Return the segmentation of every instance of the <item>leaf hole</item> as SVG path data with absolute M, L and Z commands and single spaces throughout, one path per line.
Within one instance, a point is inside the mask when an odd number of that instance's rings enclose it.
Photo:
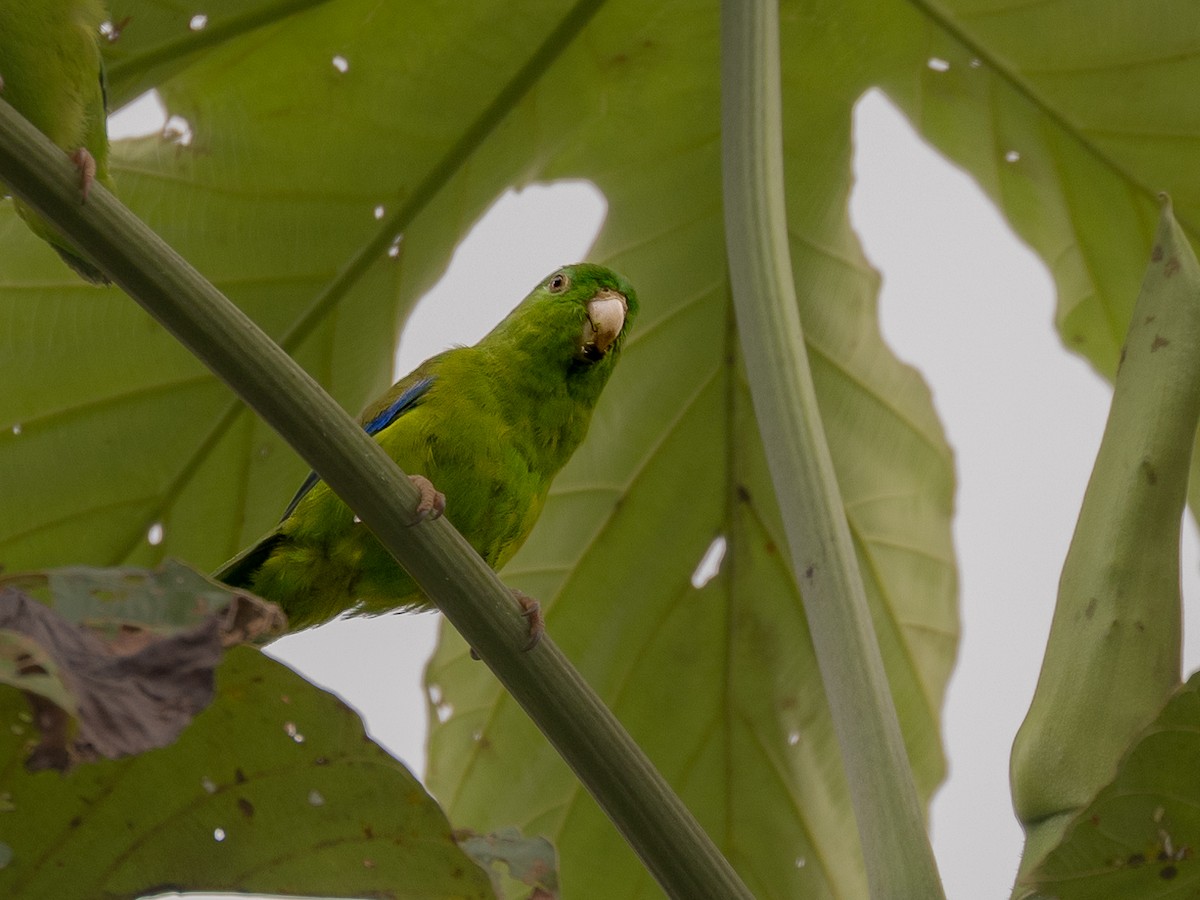
M 718 535 L 710 544 L 701 558 L 691 576 L 691 582 L 694 588 L 701 589 L 713 579 L 719 572 L 726 553 L 727 545 L 727 538 L 723 535 Z
M 192 142 L 194 135 L 189 121 L 184 117 L 177 115 L 171 115 L 166 121 L 163 127 L 162 136 L 164 140 L 182 146 L 189 146 Z

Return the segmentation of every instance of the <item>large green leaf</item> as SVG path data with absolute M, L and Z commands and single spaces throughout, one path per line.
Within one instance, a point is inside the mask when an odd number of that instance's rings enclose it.
M 1194 242 L 1200 232 L 1200 186 L 1194 177 L 1200 104 L 1192 87 L 1200 77 L 1200 6 L 1183 0 L 1131 5 L 1115 0 L 1070 0 L 1060 3 L 997 3 L 990 0 L 953 0 L 939 5 L 921 1 L 902 5 L 905 28 L 889 30 L 884 43 L 904 44 L 909 65 L 887 66 L 878 81 L 936 147 L 970 172 L 1049 267 L 1058 291 L 1056 320 L 1065 344 L 1083 355 L 1107 378 L 1113 377 L 1157 220 L 1156 192 L 1171 194 L 1177 219 Z M 1200 458 L 1193 458 L 1190 500 L 1194 512 L 1200 500 Z
M 236 648 L 218 669 L 219 698 L 174 745 L 124 760 L 83 765 L 63 777 L 56 772 L 26 773 L 22 765 L 32 730 L 23 697 L 15 690 L 0 687 L 0 895 L 24 900 L 137 897 L 166 890 L 220 890 L 354 897 L 372 896 L 430 900 L 492 897 L 488 877 L 458 848 L 443 814 L 406 769 L 368 739 L 354 711 L 254 649 Z
M 353 408 L 384 384 L 397 324 L 470 223 L 504 187 L 536 178 L 589 177 L 606 193 L 611 214 L 595 256 L 625 271 L 638 286 L 646 310 L 585 448 L 560 480 L 536 537 L 510 569 L 513 579 L 551 605 L 550 626 L 763 896 L 863 890 L 855 831 L 799 597 L 781 554 L 784 543 L 740 365 L 724 270 L 719 184 L 716 5 L 608 3 L 391 4 L 338 0 L 265 21 L 214 8 L 199 38 L 155 4 L 130 2 L 112 12 L 128 22 L 112 51 L 115 96 L 155 81 L 170 111 L 189 122 L 190 143 L 151 138 L 120 145 L 114 154 L 117 183 L 125 200 L 261 322 Z M 300 465 L 231 396 L 120 295 L 80 287 L 12 217 L 0 225 L 0 320 L 16 340 L 0 358 L 0 380 L 28 386 L 0 401 L 0 492 L 13 499 L 0 535 L 0 558 L 17 567 L 73 562 L 150 564 L 167 552 L 214 565 L 264 529 L 302 473 Z M 847 220 L 850 104 L 869 83 L 870 35 L 854 12 L 788 7 L 785 58 L 792 248 L 817 385 L 914 769 L 926 798 L 943 775 L 936 716 L 955 649 L 950 456 L 921 381 L 882 346 L 875 320 L 876 277 L 865 263 Z M 618 897 L 648 883 L 609 827 L 486 674 L 450 642 L 434 675 L 456 712 L 435 735 L 434 783 L 461 822 L 483 830 L 515 821 L 560 843 L 567 889 Z M 718 535 L 728 546 L 721 574 L 702 589 L 690 584 L 697 562 Z M 523 90 L 500 88 L 525 70 Z
M 630 141 L 586 142 L 562 154 L 547 174 L 589 174 L 609 198 L 610 215 L 596 253 L 632 275 L 646 308 L 587 443 L 557 481 L 541 526 L 504 573 L 510 581 L 551 604 L 547 628 L 615 710 L 729 855 L 757 897 L 856 896 L 865 892 L 855 827 L 798 593 L 782 555 L 785 544 L 738 354 L 725 274 L 719 177 L 717 21 L 714 8 L 676 7 L 647 23 L 635 9 L 608 5 L 539 89 L 553 104 L 597 112 L 588 134 L 629 133 Z M 787 171 L 792 250 L 819 396 L 916 777 L 926 798 L 943 775 L 936 716 L 955 646 L 954 575 L 948 529 L 952 487 L 950 456 L 920 380 L 891 356 L 878 337 L 874 301 L 877 284 L 848 225 L 850 108 L 863 87 L 846 50 L 835 65 L 801 45 L 818 37 L 792 26 L 785 36 L 786 126 L 792 164 Z M 513 705 L 448 635 L 428 672 L 438 712 L 431 745 L 430 784 L 456 818 L 486 827 L 518 808 L 523 829 L 552 835 L 559 845 L 564 885 L 584 896 L 650 896 L 657 893 L 590 801 Z M 717 536 L 727 543 L 721 574 L 701 588 L 692 585 L 693 569 Z M 581 86 L 573 76 L 601 46 L 613 82 Z
M 536 179 L 590 177 L 606 194 L 611 212 L 595 256 L 625 271 L 639 288 L 645 312 L 584 448 L 558 482 L 544 521 L 506 574 L 550 605 L 549 628 L 671 777 L 761 897 L 862 893 L 855 834 L 798 596 L 780 556 L 783 543 L 740 366 L 725 278 L 718 183 L 717 5 L 676 2 L 408 4 L 339 0 L 318 4 L 215 5 L 197 38 L 159 4 L 127 0 L 113 18 L 131 17 L 112 53 L 116 97 L 152 82 L 193 131 L 188 146 L 151 138 L 117 147 L 115 171 L 123 198 L 299 356 L 352 409 L 385 383 L 397 325 L 472 221 L 504 187 Z M 1152 190 L 1171 190 L 1181 222 L 1196 222 L 1197 192 L 1190 179 L 1194 6 L 1180 0 L 1133 8 L 1117 2 L 1003 5 L 796 1 L 783 4 L 787 186 L 793 259 L 820 399 L 917 780 L 927 797 L 943 773 L 936 718 L 955 645 L 951 458 L 919 377 L 893 359 L 877 336 L 876 282 L 847 223 L 851 106 L 868 86 L 882 85 L 942 150 L 973 173 L 1055 271 L 1066 339 L 1111 371 L 1152 229 Z M 165 551 L 213 565 L 265 528 L 301 475 L 301 465 L 123 297 L 82 287 L 7 213 L 0 221 L 0 381 L 23 386 L 0 394 L 1 557 L 9 566 L 156 561 Z M 435 733 L 434 785 L 460 821 L 482 829 L 514 821 L 559 843 L 566 890 L 620 897 L 654 891 L 556 760 L 484 673 L 449 640 L 432 670 L 447 719 Z M 716 536 L 728 541 L 721 574 L 701 589 L 689 582 L 695 565 Z M 528 64 L 527 88 L 504 95 L 502 86 Z M 161 544 L 146 540 L 155 522 L 164 525 Z

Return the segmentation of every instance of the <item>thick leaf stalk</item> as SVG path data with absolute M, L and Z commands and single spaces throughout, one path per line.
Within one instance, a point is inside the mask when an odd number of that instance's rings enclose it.
M 426 592 L 542 730 L 670 896 L 691 900 L 745 898 L 752 896 L 707 835 L 604 704 L 548 638 L 531 652 L 523 652 L 529 628 L 511 595 L 490 568 L 444 518 L 410 528 L 418 492 L 385 452 L 292 360 L 247 317 L 101 186 L 95 186 L 86 204 L 79 203 L 78 174 L 65 155 L 0 99 L 0 180 L 45 217 L 261 415 L 346 502 Z
M 1165 199 L 1159 227 L 1121 357 L 1109 417 L 1061 576 L 1056 607 L 1039 680 L 1029 712 L 1015 739 L 1011 767 L 1014 807 L 1027 836 L 1021 872 L 1028 872 L 1057 846 L 1072 818 L 1112 779 L 1133 738 L 1150 723 L 1180 682 L 1181 654 L 1180 529 L 1188 482 L 1188 472 L 1200 411 L 1200 265 Z
M 722 161 L 726 237 L 735 309 L 755 411 L 786 530 L 796 582 L 800 588 L 847 775 L 865 859 L 872 897 L 933 898 L 943 894 L 869 612 L 863 585 L 816 400 L 798 310 L 788 247 L 784 196 L 778 20 L 778 4 L 772 0 L 725 0 L 722 5 Z

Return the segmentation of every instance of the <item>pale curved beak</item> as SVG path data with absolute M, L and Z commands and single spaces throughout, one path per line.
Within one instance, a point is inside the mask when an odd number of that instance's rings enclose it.
M 587 318 L 583 326 L 582 341 L 582 355 L 594 361 L 604 357 L 623 328 L 627 311 L 627 302 L 625 296 L 618 292 L 610 290 L 604 290 L 597 293 L 587 304 Z

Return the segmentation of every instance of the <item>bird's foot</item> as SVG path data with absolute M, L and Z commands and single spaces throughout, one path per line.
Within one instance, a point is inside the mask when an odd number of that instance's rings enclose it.
M 532 650 L 540 641 L 545 632 L 545 621 L 538 601 L 534 598 L 517 589 L 509 588 L 510 592 L 522 609 L 522 615 L 526 617 L 529 623 L 529 632 L 527 640 L 523 648 L 524 653 Z M 479 661 L 480 657 L 474 648 L 470 648 L 470 657 Z
M 416 517 L 411 524 L 415 525 L 427 519 L 436 519 L 442 516 L 446 507 L 446 498 L 444 494 L 437 490 L 429 480 L 421 475 L 409 475 L 410 480 L 419 490 L 421 497 L 415 511 Z
M 79 171 L 82 202 L 86 202 L 97 171 L 97 165 L 93 156 L 86 148 L 80 147 L 71 154 L 70 158 Z
M 523 649 L 527 652 L 533 649 L 540 641 L 545 632 L 545 620 L 541 610 L 540 603 L 534 598 L 517 589 L 509 588 L 510 592 L 521 607 L 523 616 L 529 621 L 529 633 L 527 641 Z

